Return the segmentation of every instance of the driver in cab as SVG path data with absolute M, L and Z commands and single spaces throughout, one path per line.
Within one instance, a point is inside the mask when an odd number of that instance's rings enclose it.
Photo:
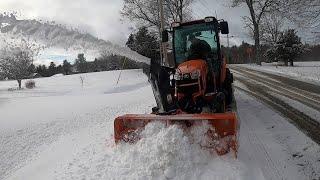
M 209 44 L 204 40 L 201 40 L 195 37 L 196 36 L 192 34 L 190 35 L 189 35 L 188 39 L 191 43 L 191 46 L 190 46 L 188 59 L 191 60 L 200 59 L 207 60 L 209 53 L 210 55 L 211 48 Z

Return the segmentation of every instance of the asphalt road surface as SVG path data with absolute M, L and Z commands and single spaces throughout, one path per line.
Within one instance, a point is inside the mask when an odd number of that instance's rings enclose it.
M 235 88 L 248 94 L 255 97 L 275 110 L 285 117 L 298 128 L 317 143 L 320 144 L 320 117 L 310 115 L 310 113 L 306 113 L 306 109 L 311 109 L 319 114 L 320 112 L 320 86 L 282 76 L 259 71 L 237 66 L 232 66 L 231 69 L 234 75 L 235 81 Z M 293 104 L 300 104 L 300 108 L 299 106 Z

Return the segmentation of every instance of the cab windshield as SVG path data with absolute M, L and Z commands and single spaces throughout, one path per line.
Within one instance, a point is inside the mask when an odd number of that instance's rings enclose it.
M 217 44 L 216 33 L 215 29 L 214 24 L 210 23 L 211 24 L 205 23 L 200 24 L 194 24 L 186 26 L 182 26 L 175 29 L 174 34 L 174 44 L 175 56 L 176 64 L 179 64 L 188 60 L 195 59 L 206 59 L 215 55 L 217 51 Z

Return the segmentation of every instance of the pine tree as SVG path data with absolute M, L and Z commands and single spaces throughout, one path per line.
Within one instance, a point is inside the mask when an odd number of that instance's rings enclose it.
M 75 61 L 75 66 L 78 72 L 85 73 L 87 72 L 87 63 L 86 58 L 85 58 L 83 53 L 79 54 L 78 53 L 78 57 Z
M 56 74 L 56 66 L 54 62 L 51 62 L 48 69 L 49 76 L 51 76 Z
M 277 61 L 282 61 L 284 62 L 286 66 L 288 66 L 288 62 L 290 62 L 290 65 L 293 66 L 293 61 L 300 55 L 307 51 L 307 49 L 303 47 L 303 45 L 301 42 L 301 38 L 297 36 L 297 35 L 294 29 L 288 29 L 288 30 L 282 33 L 281 34 L 279 39 L 275 45 L 271 48 L 267 50 L 266 54 L 268 57 L 273 59 Z
M 135 34 L 131 34 L 128 39 L 126 45 L 132 50 L 137 52 L 142 55 L 147 57 L 153 59 L 159 58 L 159 54 L 158 49 L 159 51 L 159 44 L 156 35 L 148 31 L 147 27 L 142 26 L 144 27 L 139 28 L 138 32 Z
M 31 73 L 29 74 L 32 74 L 36 72 L 36 68 L 34 64 L 32 64 L 28 67 L 28 71 Z
M 62 68 L 65 75 L 69 75 L 71 72 L 71 64 L 66 60 L 64 60 L 63 63 Z
M 133 34 L 131 33 L 126 43 L 126 46 L 130 48 L 131 50 L 136 51 L 134 43 L 135 43 L 135 39 Z
M 47 69 L 45 65 L 38 65 L 36 69 L 36 72 L 42 76 L 43 77 L 47 77 L 48 76 L 47 73 Z

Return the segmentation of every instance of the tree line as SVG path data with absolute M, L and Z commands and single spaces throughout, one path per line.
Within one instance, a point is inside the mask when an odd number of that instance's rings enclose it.
M 248 45 L 244 43 L 238 48 L 245 50 L 234 56 L 234 58 L 238 59 L 246 53 L 250 54 L 250 61 L 259 64 L 268 57 L 273 61 L 275 59 L 287 61 L 289 56 L 292 57 L 297 56 L 306 51 L 302 46 L 298 49 L 302 51 L 297 51 L 297 55 L 295 55 L 296 45 L 300 46 L 300 39 L 296 39 L 297 42 L 286 43 L 283 41 L 285 33 L 290 34 L 289 30 L 285 30 L 285 24 L 292 24 L 303 29 L 308 29 L 319 26 L 320 14 L 320 0 L 261 0 L 257 1 L 249 0 L 229 0 L 229 8 L 246 6 L 249 15 L 241 17 L 243 18 L 244 27 L 248 30 L 248 33 L 254 42 L 254 45 L 247 49 Z M 137 27 L 148 27 L 148 29 L 155 32 L 160 30 L 159 7 L 158 1 L 138 0 L 125 0 L 121 12 L 122 17 L 136 23 Z M 164 19 L 166 28 L 170 28 L 170 23 L 177 21 L 184 22 L 195 19 L 192 10 L 192 4 L 200 0 L 163 0 Z M 285 53 L 286 55 L 282 57 L 278 57 L 272 56 L 272 51 L 274 55 L 278 52 Z M 266 55 L 266 50 L 272 48 L 274 49 L 269 51 L 268 55 Z M 159 32 L 156 37 L 159 41 Z M 289 46 L 294 45 L 294 47 Z
M 62 64 L 58 65 L 52 61 L 49 66 L 44 65 L 40 65 L 36 66 L 32 64 L 28 67 L 30 74 L 38 73 L 42 77 L 48 77 L 52 76 L 56 74 L 62 74 L 67 75 L 81 73 L 87 73 L 94 72 L 107 71 L 125 69 L 137 69 L 142 68 L 146 65 L 143 63 L 134 61 L 123 56 L 115 55 L 108 55 L 104 54 L 97 58 L 93 61 L 87 61 L 84 54 L 80 52 L 72 65 L 68 60 L 64 60 Z
M 279 33 L 277 38 L 274 43 L 270 44 L 262 44 L 260 48 L 261 57 L 260 62 L 278 62 L 280 61 L 284 63 L 284 65 L 289 65 L 293 66 L 293 61 L 310 60 L 317 61 L 319 56 L 319 46 L 314 46 L 306 44 L 302 44 L 301 39 L 297 34 L 297 32 L 293 29 L 289 29 Z M 156 34 L 151 32 L 147 27 L 143 26 L 138 29 L 137 32 L 130 34 L 126 44 L 129 48 L 151 59 L 159 59 L 159 45 L 158 40 Z M 233 64 L 248 63 L 256 63 L 254 53 L 255 55 L 255 46 L 245 42 L 242 42 L 242 44 L 238 46 L 226 47 L 222 47 L 223 54 L 227 57 L 228 61 Z
M 265 44 L 261 45 L 260 49 L 260 53 L 262 54 L 260 58 L 261 62 L 283 62 L 285 66 L 293 66 L 295 61 L 319 61 L 320 49 L 320 45 L 315 45 L 303 44 L 300 37 L 299 37 L 294 29 L 289 29 L 280 33 L 278 39 L 272 44 Z M 254 45 L 249 44 L 245 42 L 241 42 L 243 43 L 239 46 L 233 46 L 229 48 L 227 47 L 222 47 L 222 51 L 227 57 L 229 63 L 233 64 L 252 63 L 256 63 L 254 57 L 255 50 Z
M 24 79 L 28 79 L 36 77 L 49 77 L 58 74 L 70 75 L 70 74 L 94 72 L 115 70 L 126 69 L 140 69 L 142 68 L 147 69 L 148 65 L 144 63 L 135 61 L 126 57 L 117 55 L 103 53 L 97 58 L 93 61 L 87 61 L 83 53 L 79 53 L 73 64 L 64 59 L 63 64 L 57 65 L 52 61 L 49 66 L 41 65 L 35 66 L 33 61 L 39 52 L 40 47 L 39 49 L 36 45 L 25 40 L 20 43 L 7 43 L 7 45 L 0 49 L 0 80 L 17 80 L 19 89 L 21 89 L 21 81 Z

